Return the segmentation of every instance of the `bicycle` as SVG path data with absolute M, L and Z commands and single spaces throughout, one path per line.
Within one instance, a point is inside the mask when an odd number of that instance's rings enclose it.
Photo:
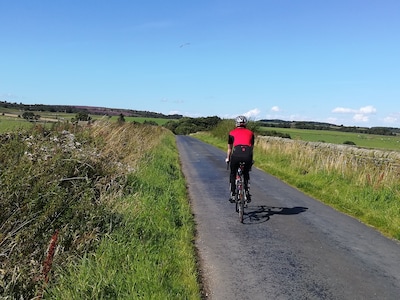
M 240 223 L 243 223 L 244 209 L 247 205 L 247 195 L 245 191 L 244 184 L 244 170 L 245 162 L 240 162 L 239 167 L 236 174 L 235 185 L 236 185 L 235 200 L 235 210 L 239 215 L 239 219 Z

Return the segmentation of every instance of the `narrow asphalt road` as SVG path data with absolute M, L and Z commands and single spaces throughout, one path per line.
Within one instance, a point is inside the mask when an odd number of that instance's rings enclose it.
M 196 244 L 202 269 L 202 274 L 209 299 L 381 299 L 400 299 L 400 243 L 386 238 L 371 228 L 346 215 L 342 214 L 314 199 L 307 196 L 266 173 L 254 168 L 251 173 L 251 193 L 254 199 L 246 210 L 244 224 L 240 224 L 233 204 L 228 202 L 228 173 L 224 162 L 225 152 L 189 136 L 176 136 L 183 171 L 186 178 L 197 228 Z

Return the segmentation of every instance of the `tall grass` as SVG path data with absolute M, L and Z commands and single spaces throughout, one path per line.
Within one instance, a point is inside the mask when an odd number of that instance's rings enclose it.
M 111 235 L 104 239 L 96 252 L 87 256 L 77 264 L 70 268 L 67 274 L 63 275 L 58 284 L 49 292 L 49 296 L 53 299 L 197 299 L 201 298 L 196 277 L 196 267 L 192 242 L 194 225 L 188 204 L 184 180 L 181 174 L 173 136 L 164 137 L 157 148 L 146 155 L 145 164 L 141 164 L 137 173 L 129 175 L 127 188 L 133 191 L 118 201 L 114 210 L 123 216 L 123 225 Z
M 185 192 L 185 185 L 181 176 L 172 133 L 158 126 L 146 126 L 138 124 L 118 124 L 111 122 L 96 122 L 84 127 L 58 123 L 51 130 L 38 127 L 30 131 L 23 131 L 0 135 L 0 199 L 1 203 L 0 220 L 0 297 L 7 299 L 30 299 L 36 296 L 48 298 L 58 297 L 64 299 L 91 299 L 126 297 L 143 294 L 148 296 L 153 288 L 159 293 L 171 290 L 171 294 L 193 295 L 198 293 L 193 248 L 192 250 L 193 225 Z M 151 276 L 153 272 L 162 285 L 147 285 L 148 279 L 140 276 Z M 49 248 L 49 241 L 54 239 L 57 232 L 57 245 Z M 170 273 L 179 274 L 174 277 L 168 278 Z M 43 272 L 51 265 L 50 273 Z M 125 271 L 134 277 L 129 279 Z M 54 249 L 54 258 L 49 255 Z
M 350 146 L 321 143 L 312 143 L 272 137 L 257 137 L 256 142 L 254 156 L 256 166 L 294 186 L 306 193 L 328 204 L 345 213 L 355 217 L 367 224 L 376 228 L 389 237 L 400 240 L 400 184 L 398 179 L 400 172 L 400 158 L 398 152 L 358 149 Z M 204 133 L 195 135 L 200 139 L 226 150 L 226 137 L 230 129 L 229 124 L 225 124 L 211 133 Z

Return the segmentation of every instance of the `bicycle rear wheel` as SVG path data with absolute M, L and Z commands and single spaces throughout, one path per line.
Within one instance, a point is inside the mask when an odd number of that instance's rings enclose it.
M 237 203 L 239 218 L 240 223 L 243 223 L 244 209 L 244 203 L 245 201 L 244 196 L 244 192 L 245 191 L 241 190 L 239 192 L 239 198 Z

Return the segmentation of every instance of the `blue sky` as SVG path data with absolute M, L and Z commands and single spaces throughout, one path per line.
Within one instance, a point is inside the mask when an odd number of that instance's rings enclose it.
M 400 127 L 400 0 L 256 0 L 243 1 L 229 0 L 177 1 L 154 0 L 138 1 L 66 0 L 16 1 L 0 0 L 0 101 L 34 104 L 87 105 L 152 111 L 167 114 L 177 113 L 193 117 L 217 115 L 226 119 L 243 113 L 254 120 L 276 118 L 287 120 L 328 122 L 348 126 L 377 126 Z

